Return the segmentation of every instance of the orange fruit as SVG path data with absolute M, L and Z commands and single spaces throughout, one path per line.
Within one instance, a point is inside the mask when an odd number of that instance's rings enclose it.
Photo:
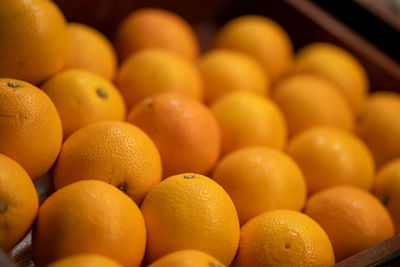
M 270 77 L 272 82 L 277 80 L 291 70 L 293 62 L 293 49 L 291 41 L 288 35 L 282 27 L 274 21 L 266 17 L 255 15 L 245 15 L 236 18 L 230 21 L 217 32 L 214 42 L 215 47 L 227 48 L 241 51 L 249 54 L 259 61 L 262 65 L 268 77 Z
M 394 235 L 394 229 L 392 221 L 388 212 L 382 204 L 370 193 L 364 190 L 350 186 L 339 186 L 328 188 L 320 191 L 310 197 L 306 204 L 305 213 L 315 220 L 327 233 L 331 241 L 335 253 L 336 261 L 340 261 L 346 258 L 386 240 Z
M 48 265 L 46 266 L 49 267 L 122 267 L 122 265 L 115 261 L 110 258 L 103 256 L 99 254 L 87 253 L 82 253 L 80 254 L 74 254 L 70 256 L 65 257 L 55 261 Z
M 198 250 L 189 249 L 183 250 L 173 252 L 166 255 L 160 258 L 152 263 L 147 267 L 168 267 L 172 266 L 187 267 L 225 267 L 225 265 L 220 262 L 216 259 L 208 254 Z
M 114 121 L 104 121 L 94 123 L 79 130 L 72 134 L 64 143 L 60 154 L 53 171 L 54 186 L 57 189 L 80 180 L 96 179 L 105 181 L 115 186 L 133 199 L 139 205 L 148 191 L 155 185 L 161 181 L 161 161 L 157 148 L 148 136 L 140 129 L 126 122 Z
M 375 181 L 373 190 L 374 194 L 378 197 L 388 210 L 390 214 L 394 224 L 396 233 L 399 234 L 400 232 L 400 157 L 383 166 L 378 172 Z
M 61 148 L 62 138 L 62 128 L 60 118 L 54 105 L 50 99 L 45 93 L 35 86 L 26 82 L 18 80 L 5 78 L 0 78 L 0 153 L 7 155 L 19 163 L 27 172 L 34 181 L 45 174 L 52 166 L 58 155 Z
M 210 103 L 219 97 L 229 92 L 236 91 L 248 91 L 263 95 L 267 94 L 269 90 L 270 82 L 262 67 L 255 59 L 244 53 L 237 51 L 226 49 L 215 49 L 217 50 L 212 50 L 201 57 L 199 63 L 199 69 L 203 79 L 205 102 Z
M 274 88 L 274 99 L 279 106 L 286 119 L 289 133 L 292 136 L 304 130 L 314 126 L 327 125 L 338 127 L 345 130 L 352 131 L 354 124 L 354 115 L 343 95 L 338 90 L 335 85 L 328 81 L 315 75 L 305 74 L 297 74 L 277 82 Z
M 333 44 L 316 42 L 318 43 L 312 43 L 300 49 L 296 57 L 295 64 L 295 71 L 301 73 L 309 73 L 318 75 L 325 78 L 335 84 L 340 91 L 346 98 L 352 109 L 355 113 L 359 113 L 365 103 L 369 89 L 369 83 L 367 74 L 361 63 L 351 54 L 342 48 Z
M 165 92 L 174 92 L 184 94 L 200 101 L 203 97 L 203 90 L 201 77 L 198 69 L 193 63 L 178 55 L 165 49 L 155 48 L 149 48 L 135 53 L 125 60 L 122 64 L 117 75 L 116 83 L 125 99 L 128 109 L 129 109 L 139 101 L 149 96 Z
M 59 71 L 65 63 L 68 50 L 68 38 L 65 19 L 61 12 L 53 1 L 33 0 L 28 1 L 22 0 L 2 0 L 0 3 L 0 59 L 0 77 L 8 77 L 23 80 L 35 84 L 37 84 Z
M 7 252 L 13 248 L 27 232 L 33 223 L 38 210 L 39 200 L 35 188 L 31 179 L 24 169 L 16 162 L 10 158 L 0 153 L 0 249 L 1 249 Z
M 304 131 L 292 139 L 288 147 L 288 153 L 299 165 L 304 175 L 307 185 L 308 193 L 312 194 L 322 189 L 337 185 L 351 185 L 359 187 L 366 190 L 371 190 L 374 176 L 374 164 L 372 156 L 368 148 L 359 138 L 352 134 L 340 129 L 326 126 L 319 126 Z
M 356 123 L 356 133 L 363 139 L 370 149 L 377 165 L 379 167 L 393 159 L 400 156 L 400 145 L 399 141 L 400 135 L 400 122 L 398 118 L 400 111 L 400 95 L 396 93 L 382 92 L 378 92 L 372 94 L 369 98 L 364 109 L 357 118 Z
M 95 73 L 107 79 L 112 80 L 116 72 L 117 64 L 117 56 L 111 43 L 102 33 L 91 27 L 80 23 L 67 23 L 67 31 L 69 39 L 69 47 L 67 59 L 64 68 L 69 69 L 73 68 L 84 69 Z
M 199 43 L 196 34 L 189 24 L 180 16 L 172 12 L 166 10 L 154 8 L 143 8 L 134 11 L 127 16 L 120 24 L 117 29 L 115 41 L 115 46 L 118 54 L 121 59 L 125 59 L 132 53 L 145 48 L 154 47 L 165 48 L 190 60 L 196 59 L 199 53 Z
M 238 217 L 234 205 L 226 192 L 215 182 L 209 178 L 198 174 L 186 173 L 169 177 L 154 187 L 147 195 L 142 204 L 141 208 L 146 224 L 148 239 L 145 258 L 151 262 L 171 252 L 186 249 L 197 249 L 209 254 L 226 265 L 230 264 L 234 257 L 238 246 L 240 231 Z
M 302 173 L 300 169 L 294 161 L 282 151 L 273 148 L 263 147 L 249 147 L 236 150 L 225 156 L 217 165 L 211 178 L 224 188 L 231 198 L 236 207 L 241 225 L 257 215 L 269 210 L 280 209 L 291 209 L 300 211 L 302 209 L 306 199 L 306 184 Z
M 177 174 L 190 171 L 203 174 L 207 174 L 215 164 L 220 154 L 220 132 L 218 124 L 215 118 L 210 110 L 200 102 L 183 95 L 169 93 L 165 93 L 149 97 L 137 104 L 130 112 L 128 116 L 128 121 L 142 129 L 154 142 L 160 152 L 163 169 L 163 176 L 166 177 Z
M 249 221 L 241 228 L 240 245 L 234 262 L 231 266 L 249 266 L 253 267 L 262 266 L 332 266 L 335 262 L 332 246 L 328 237 L 324 230 L 313 220 L 309 217 L 297 211 L 289 210 L 275 210 L 260 214 Z
M 53 102 L 60 116 L 63 129 L 63 136 L 65 140 L 70 134 L 79 129 L 92 123 L 104 120 L 124 120 L 126 111 L 124 101 L 119 91 L 111 82 L 96 74 L 83 70 L 72 69 L 62 71 L 45 82 L 41 87 Z
M 218 121 L 221 129 L 222 139 L 222 155 L 242 147 L 263 145 L 274 147 L 279 149 L 283 148 L 286 142 L 286 122 L 281 112 L 275 103 L 265 97 L 248 92 L 239 91 L 226 94 L 217 100 L 211 105 L 211 109 Z
M 59 259 L 78 253 L 91 253 L 100 254 L 111 258 L 125 266 L 140 266 L 144 253 L 146 242 L 146 229 L 142 214 L 136 204 L 126 195 L 114 187 L 102 181 L 90 180 L 76 182 L 57 191 L 47 198 L 40 207 L 32 238 L 33 260 L 39 267 Z

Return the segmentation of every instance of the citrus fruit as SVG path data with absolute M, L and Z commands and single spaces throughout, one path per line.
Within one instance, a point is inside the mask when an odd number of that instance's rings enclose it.
M 222 186 L 229 195 L 236 207 L 241 225 L 242 225 L 250 219 L 266 211 L 276 209 L 291 209 L 300 211 L 302 209 L 306 199 L 306 184 L 301 170 L 293 160 L 283 152 L 277 149 L 265 147 L 246 147 L 234 151 L 226 155 L 216 166 L 212 176 L 212 179 Z
M 309 217 L 297 211 L 287 210 L 275 210 L 263 213 L 253 218 L 249 221 L 241 228 L 240 243 L 237 255 L 232 265 L 233 267 L 240 266 L 250 266 L 255 267 L 260 266 L 332 266 L 335 262 L 334 255 L 331 243 L 325 231 L 313 220 Z
M 125 194 L 113 186 L 101 181 L 89 180 L 74 183 L 57 191 L 45 200 L 40 209 L 33 233 L 32 244 L 34 262 L 40 266 L 47 264 L 55 260 L 78 253 L 91 253 L 100 254 L 111 258 L 125 266 L 140 266 L 144 253 L 146 242 L 146 229 L 142 214 L 136 204 Z
M 209 178 L 198 174 L 186 173 L 169 177 L 154 187 L 147 195 L 142 204 L 141 208 L 146 224 L 148 238 L 145 258 L 151 262 L 167 254 L 178 250 L 189 249 L 197 249 L 209 254 L 226 265 L 230 264 L 234 257 L 238 246 L 240 231 L 238 217 L 234 205 L 226 192 L 215 182 Z
M 92 123 L 104 120 L 124 120 L 126 115 L 125 104 L 123 99 L 118 89 L 108 80 L 94 73 L 85 70 L 72 69 L 61 72 L 52 77 L 43 84 L 41 88 L 50 98 L 53 102 L 60 116 L 63 129 L 63 138 L 66 139 L 70 134 L 79 129 Z
M 316 193 L 309 198 L 306 204 L 305 213 L 315 220 L 327 233 L 331 241 L 335 253 L 336 261 L 340 261 L 346 258 L 386 240 L 394 235 L 394 229 L 392 221 L 388 212 L 382 204 L 370 193 L 357 187 L 347 186 L 337 186 L 322 190 Z
M 46 266 L 49 267 L 122 267 L 122 265 L 115 261 L 107 257 L 98 254 L 82 253 L 80 254 L 74 254 L 70 256 L 65 257 L 55 261 L 48 265 Z
M 153 141 L 159 150 L 163 167 L 163 176 L 165 177 L 190 171 L 203 174 L 207 174 L 215 164 L 220 154 L 220 132 L 218 124 L 212 112 L 204 105 L 200 102 L 183 95 L 171 93 L 165 93 L 149 97 L 138 103 L 130 112 L 128 116 L 128 121 L 142 129 Z
M 0 153 L 0 248 L 6 252 L 12 249 L 26 233 L 33 223 L 37 213 L 39 203 L 35 188 L 31 179 L 24 169 L 16 162 L 10 158 Z
M 65 63 L 67 57 L 68 47 L 68 38 L 65 19 L 61 12 L 53 1 L 43 0 L 2 0 L 0 3 L 0 65 L 0 77 L 6 77 L 20 79 L 35 84 L 37 84 L 47 78 L 59 71 Z
M 152 263 L 147 267 L 168 267 L 172 266 L 187 267 L 224 267 L 225 265 L 220 262 L 216 259 L 208 254 L 198 250 L 188 249 L 186 250 L 182 250 L 170 253 L 160 258 Z
M 141 100 L 149 96 L 165 92 L 172 92 L 181 93 L 199 100 L 203 99 L 203 90 L 201 77 L 198 69 L 193 63 L 178 55 L 165 49 L 157 48 L 149 48 L 133 54 L 123 62 L 117 74 L 116 83 L 125 99 L 128 109 Z
M 54 105 L 50 99 L 45 93 L 35 86 L 29 83 L 19 80 L 4 78 L 0 78 L 0 153 L 7 155 L 19 163 L 28 173 L 31 178 L 35 180 L 42 176 L 50 169 L 57 157 L 61 148 L 62 138 L 62 128 L 60 118 Z
M 304 175 L 307 185 L 308 193 L 312 194 L 321 189 L 337 185 L 351 185 L 359 187 L 366 190 L 371 190 L 374 176 L 374 164 L 372 156 L 368 148 L 359 138 L 352 134 L 340 129 L 327 126 L 319 126 L 304 131 L 292 139 L 288 146 L 288 153 L 299 165 Z
M 91 124 L 73 133 L 64 143 L 59 157 L 54 167 L 53 174 L 54 186 L 57 189 L 80 180 L 85 180 L 92 179 L 105 181 L 115 186 L 130 197 L 139 205 L 147 192 L 161 180 L 161 161 L 157 148 L 148 136 L 141 130 L 135 126 L 125 122 L 115 121 L 104 121 Z

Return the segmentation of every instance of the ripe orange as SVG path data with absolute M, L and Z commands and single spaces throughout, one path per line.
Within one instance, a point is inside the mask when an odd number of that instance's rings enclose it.
M 394 223 L 396 233 L 399 234 L 400 232 L 400 157 L 383 166 L 379 171 L 376 178 L 373 190 L 374 194 L 378 197 L 388 210 Z
M 31 179 L 24 169 L 16 162 L 10 158 L 0 153 L 0 249 L 1 249 L 7 252 L 15 246 L 26 233 L 33 223 L 37 213 L 39 203 L 36 191 Z
M 400 110 L 400 95 L 396 93 L 382 92 L 372 93 L 365 106 L 365 109 L 361 112 L 356 121 L 356 132 L 366 143 L 370 149 L 374 157 L 377 166 L 380 167 L 384 164 L 397 157 L 400 157 L 400 122 L 399 118 Z
M 155 8 L 144 8 L 134 11 L 126 17 L 118 27 L 115 40 L 115 46 L 120 58 L 125 59 L 132 53 L 144 48 L 155 47 L 164 48 L 176 53 L 190 60 L 196 59 L 199 52 L 199 44 L 195 32 L 187 22 L 180 16 L 169 11 Z
M 315 75 L 307 74 L 297 74 L 277 82 L 274 89 L 274 99 L 279 106 L 285 116 L 289 132 L 292 136 L 304 130 L 314 126 L 327 125 L 338 127 L 349 131 L 353 131 L 354 121 L 354 115 L 343 95 L 339 91 L 334 84 L 326 80 Z
M 128 109 L 129 109 L 139 101 L 149 96 L 165 92 L 172 92 L 181 93 L 199 100 L 203 99 L 203 90 L 201 76 L 196 66 L 191 62 L 182 57 L 171 52 L 165 49 L 155 48 L 149 48 L 135 53 L 126 59 L 122 64 L 117 75 L 116 81 L 117 85 L 125 99 Z
M 199 101 L 190 98 L 183 95 L 169 93 L 165 93 L 149 97 L 137 104 L 130 112 L 128 116 L 128 121 L 142 129 L 153 141 L 159 150 L 163 167 L 163 176 L 166 177 L 173 175 L 191 171 L 203 174 L 207 174 L 215 164 L 220 154 L 220 132 L 218 124 L 211 111 Z
M 263 145 L 274 147 L 279 149 L 283 148 L 286 142 L 286 122 L 281 112 L 275 103 L 265 97 L 247 92 L 240 91 L 228 93 L 217 100 L 211 105 L 211 109 L 216 117 L 221 128 L 222 140 L 222 155 L 242 147 Z
M 123 266 L 110 258 L 103 256 L 99 254 L 83 253 L 79 253 L 81 254 L 74 254 L 70 256 L 65 257 L 55 261 L 48 265 L 46 266 L 49 267 L 121 267 Z
M 2 0 L 0 3 L 0 65 L 0 77 L 8 77 L 23 80 L 35 84 L 37 84 L 54 74 L 62 68 L 66 61 L 68 46 L 68 38 L 65 20 L 61 12 L 53 1 L 33 0 L 28 1 L 24 0 Z
M 142 214 L 136 204 L 127 196 L 113 186 L 101 181 L 90 180 L 76 182 L 57 191 L 44 201 L 40 208 L 32 238 L 32 245 L 34 262 L 40 266 L 45 265 L 55 260 L 78 253 L 97 253 L 111 258 L 126 266 L 140 266 L 144 253 L 146 242 L 146 229 Z
M 320 191 L 310 197 L 306 204 L 305 213 L 315 220 L 327 233 L 331 241 L 335 253 L 336 261 L 340 261 L 359 252 L 377 244 L 393 236 L 394 234 L 394 229 L 392 221 L 388 212 L 380 202 L 373 195 L 366 191 L 355 187 L 347 186 L 339 186 L 328 188 Z
M 236 91 L 248 91 L 263 95 L 268 94 L 269 90 L 270 82 L 261 65 L 255 60 L 247 54 L 237 51 L 226 49 L 216 49 L 209 52 L 202 56 L 199 63 L 199 69 L 203 79 L 205 98 L 206 103 L 210 103 L 219 97 L 229 92 Z
M 240 244 L 238 252 L 232 266 L 247 266 L 251 267 L 266 266 L 331 266 L 335 263 L 334 255 L 331 243 L 325 231 L 313 220 L 309 217 L 297 211 L 287 210 L 275 210 L 264 213 L 253 218 L 244 225 L 241 230 Z
M 230 21 L 217 32 L 214 42 L 214 46 L 238 50 L 249 54 L 259 61 L 262 65 L 268 77 L 270 77 L 272 82 L 277 80 L 291 70 L 293 62 L 293 50 L 291 41 L 288 35 L 283 28 L 274 21 L 266 17 L 255 15 L 245 15 L 234 19 Z
M 166 255 L 160 258 L 152 263 L 147 267 L 169 267 L 173 266 L 186 267 L 225 267 L 225 265 L 220 262 L 216 259 L 208 254 L 198 250 L 189 249 L 183 250 L 173 252 Z
M 80 180 L 85 180 L 92 179 L 105 181 L 115 186 L 129 196 L 139 205 L 148 191 L 155 185 L 161 181 L 161 161 L 157 148 L 148 136 L 140 129 L 126 122 L 114 121 L 105 121 L 92 124 L 77 131 L 70 136 L 64 143 L 59 157 L 55 165 L 53 173 L 53 177 L 55 188 L 57 189 Z
M 61 147 L 62 139 L 62 128 L 60 118 L 55 107 L 48 96 L 35 86 L 26 82 L 18 80 L 5 78 L 0 78 L 0 153 L 7 155 L 19 163 L 28 173 L 31 178 L 35 180 L 42 176 L 50 169 L 57 157 Z
M 92 27 L 78 23 L 67 23 L 67 29 L 69 40 L 69 48 L 66 63 L 63 69 L 69 69 L 73 68 L 84 69 L 95 73 L 107 79 L 112 80 L 116 72 L 117 64 L 117 57 L 111 42 L 101 33 Z
M 212 178 L 225 189 L 234 203 L 239 216 L 241 226 L 250 219 L 268 210 L 281 209 L 291 209 L 300 211 L 302 209 L 306 199 L 306 184 L 302 172 L 295 162 L 283 152 L 274 148 L 262 147 L 249 147 L 236 150 L 227 155 L 219 162 L 215 168 Z
M 61 119 L 63 130 L 63 138 L 66 139 L 70 134 L 79 129 L 92 123 L 104 120 L 124 120 L 126 115 L 125 104 L 123 99 L 119 91 L 111 82 L 96 74 L 83 70 L 65 70 L 52 77 L 40 87 L 50 98 L 56 107 Z
M 229 265 L 234 257 L 238 246 L 240 231 L 238 217 L 233 203 L 225 191 L 215 182 L 209 178 L 198 174 L 186 173 L 169 177 L 154 187 L 147 195 L 141 207 L 146 224 L 148 241 L 146 251 L 146 260 L 151 262 L 171 252 L 186 249 L 197 249 L 205 252 L 216 258 L 224 264 Z
M 329 43 L 318 43 L 320 42 L 310 44 L 300 49 L 296 57 L 295 66 L 295 71 L 302 73 L 309 73 L 318 75 L 327 79 L 334 83 L 340 91 L 346 98 L 352 109 L 356 114 L 360 112 L 365 103 L 369 89 L 369 82 L 366 72 L 360 62 L 352 55 L 347 51 L 340 47 Z
M 307 185 L 308 193 L 312 194 L 321 189 L 337 185 L 353 185 L 369 191 L 372 187 L 374 172 L 374 164 L 372 156 L 366 145 L 358 138 L 352 134 L 340 129 L 326 126 L 319 126 L 304 131 L 292 139 L 288 147 L 288 153 L 299 165 L 304 175 Z

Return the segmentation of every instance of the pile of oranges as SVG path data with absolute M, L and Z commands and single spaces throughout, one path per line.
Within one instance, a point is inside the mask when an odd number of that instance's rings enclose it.
M 32 255 L 35 266 L 63 267 L 68 266 L 209 266 L 329 266 L 392 237 L 400 230 L 400 95 L 392 92 L 370 93 L 367 74 L 356 58 L 340 47 L 326 43 L 313 43 L 294 52 L 290 38 L 283 28 L 271 19 L 256 15 L 241 16 L 230 21 L 216 32 L 211 49 L 202 54 L 196 33 L 184 19 L 169 11 L 152 8 L 135 10 L 120 23 L 112 43 L 96 29 L 77 23 L 67 23 L 58 7 L 50 0 L 2 0 L 0 7 L 0 248 L 8 253 L 32 229 Z M 47 173 L 51 174 L 55 190 L 40 206 L 33 182 Z

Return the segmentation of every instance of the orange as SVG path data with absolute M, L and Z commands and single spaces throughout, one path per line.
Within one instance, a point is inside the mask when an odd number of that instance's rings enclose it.
M 55 261 L 48 265 L 46 266 L 49 267 L 122 267 L 122 265 L 111 259 L 107 257 L 98 254 L 82 253 L 80 254 L 74 254 L 70 256 L 65 257 Z
M 293 62 L 293 49 L 291 41 L 288 35 L 282 27 L 274 21 L 266 17 L 255 15 L 244 15 L 236 18 L 230 21 L 217 32 L 214 42 L 214 46 L 238 50 L 249 54 L 259 61 L 262 65 L 268 77 L 270 77 L 272 82 L 277 80 L 291 70 Z
M 142 129 L 154 142 L 160 152 L 163 169 L 163 176 L 166 177 L 185 172 L 194 172 L 203 174 L 207 174 L 215 164 L 220 154 L 220 132 L 218 124 L 214 116 L 210 110 L 200 102 L 183 95 L 169 93 L 165 93 L 149 97 L 137 104 L 130 112 L 127 120 Z
M 118 27 L 116 32 L 115 45 L 117 51 L 120 58 L 124 59 L 132 53 L 145 48 L 154 47 L 165 48 L 190 60 L 196 59 L 199 53 L 199 43 L 196 34 L 189 24 L 180 16 L 172 12 L 166 10 L 154 8 L 144 8 L 133 11 L 125 18 Z
M 279 106 L 286 119 L 289 133 L 292 136 L 304 130 L 314 126 L 327 125 L 338 127 L 345 130 L 352 131 L 354 126 L 354 115 L 343 95 L 339 91 L 335 85 L 328 81 L 315 75 L 309 74 L 297 74 L 277 82 L 274 89 L 274 99 Z
M 225 267 L 225 265 L 220 262 L 216 259 L 208 254 L 198 250 L 188 249 L 186 250 L 182 250 L 170 253 L 162 257 L 151 264 L 147 267 L 168 267 L 172 266 L 187 267 Z
M 51 99 L 56 107 L 61 119 L 63 130 L 63 136 L 65 140 L 73 132 L 83 127 L 95 122 L 105 120 L 124 120 L 126 111 L 124 101 L 119 91 L 111 82 L 96 74 L 83 70 L 64 70 L 51 78 L 40 87 Z
M 232 266 L 252 266 L 250 267 L 267 266 L 332 266 L 335 262 L 332 246 L 328 237 L 324 230 L 313 220 L 309 217 L 297 211 L 287 210 L 276 210 L 267 212 L 261 214 L 247 222 L 241 229 L 240 244 L 238 252 L 234 262 Z
M 370 96 L 364 109 L 357 118 L 356 123 L 356 132 L 366 143 L 371 150 L 378 168 L 379 167 L 393 159 L 400 156 L 400 145 L 399 141 L 400 137 L 400 123 L 399 119 L 400 109 L 400 96 L 398 93 L 378 92 Z
M 2 0 L 0 3 L 0 65 L 0 77 L 8 77 L 23 80 L 35 84 L 37 84 L 59 71 L 65 63 L 67 57 L 68 47 L 68 38 L 65 19 L 61 12 L 53 1 L 43 0 Z
M 244 53 L 227 49 L 215 49 L 207 53 L 200 58 L 199 65 L 199 69 L 203 79 L 205 99 L 206 103 L 210 103 L 219 97 L 229 92 L 236 91 L 248 91 L 263 95 L 268 94 L 269 90 L 270 82 L 262 67 L 255 59 Z
M 327 233 L 331 241 L 335 253 L 336 261 L 340 261 L 346 258 L 386 240 L 394 235 L 394 229 L 392 221 L 388 212 L 380 202 L 370 193 L 364 190 L 350 186 L 338 186 L 325 189 L 317 193 L 310 197 L 306 204 L 305 213 L 315 220 Z
M 67 29 L 69 40 L 69 47 L 67 59 L 64 68 L 66 69 L 75 68 L 84 69 L 95 73 L 107 79 L 112 80 L 116 72 L 117 64 L 117 57 L 111 42 L 101 33 L 92 27 L 78 23 L 67 23 Z
M 295 71 L 302 73 L 309 73 L 318 75 L 327 79 L 334 83 L 340 91 L 346 98 L 352 109 L 355 113 L 359 113 L 365 103 L 369 89 L 369 83 L 367 74 L 361 63 L 351 54 L 342 48 L 333 44 L 316 42 L 308 45 L 300 49 L 296 57 L 295 66 Z
M 70 136 L 64 143 L 59 157 L 55 165 L 53 173 L 53 177 L 55 188 L 57 189 L 80 180 L 96 179 L 105 181 L 115 186 L 133 199 L 139 205 L 148 191 L 161 180 L 161 161 L 157 148 L 148 136 L 140 129 L 126 122 L 112 121 L 104 121 L 92 124 L 77 131 Z
M 397 234 L 400 234 L 400 157 L 383 166 L 379 171 L 376 178 L 373 190 L 374 194 L 378 197 L 388 210 L 393 220 L 395 228 Z
M 33 223 L 38 210 L 39 200 L 35 188 L 31 179 L 24 169 L 16 162 L 10 158 L 0 153 L 0 249 L 1 249 L 7 252 L 13 248 L 27 232 Z
M 225 154 L 241 147 L 262 145 L 269 146 L 281 149 L 285 146 L 287 132 L 285 119 L 278 107 L 275 103 L 263 96 L 241 91 L 237 91 L 226 94 L 217 100 L 211 105 L 211 109 L 218 121 L 221 129 L 222 139 L 222 153 Z
M 306 184 L 302 173 L 300 169 L 294 161 L 282 151 L 273 148 L 263 147 L 249 147 L 236 150 L 225 156 L 217 165 L 212 176 L 215 181 L 224 188 L 231 198 L 236 207 L 241 225 L 257 215 L 269 210 L 280 209 L 291 209 L 300 211 L 302 209 L 306 199 Z
M 42 176 L 50 169 L 57 157 L 61 148 L 62 138 L 62 128 L 60 118 L 55 107 L 50 99 L 45 93 L 35 86 L 26 82 L 18 80 L 5 78 L 0 78 L 0 153 L 7 155 L 19 163 L 28 173 L 31 178 L 35 180 Z
M 304 131 L 291 140 L 288 147 L 288 153 L 299 165 L 304 175 L 307 185 L 308 193 L 312 194 L 322 189 L 337 185 L 351 185 L 359 187 L 366 190 L 371 190 L 374 176 L 374 164 L 372 156 L 366 145 L 357 137 L 352 134 L 340 129 L 326 126 L 319 126 Z
M 151 262 L 171 252 L 186 249 L 197 249 L 209 254 L 226 265 L 230 264 L 234 257 L 239 243 L 240 230 L 238 217 L 234 205 L 226 192 L 215 182 L 209 178 L 198 174 L 186 173 L 169 177 L 154 187 L 147 195 L 141 207 L 146 224 L 148 241 L 146 251 L 146 260 Z
M 38 216 L 33 233 L 32 240 L 33 258 L 36 265 L 41 266 L 62 258 L 78 253 L 91 253 L 100 254 L 111 258 L 125 266 L 140 266 L 144 253 L 146 242 L 146 231 L 143 217 L 138 207 L 130 198 L 113 186 L 101 181 L 90 180 L 76 182 L 57 191 L 44 201 L 39 210 Z
M 193 63 L 178 55 L 165 49 L 155 48 L 149 48 L 135 53 L 126 59 L 122 64 L 117 74 L 116 83 L 125 99 L 128 109 L 129 109 L 139 101 L 149 96 L 164 92 L 174 92 L 184 94 L 198 100 L 202 100 L 203 96 L 203 90 L 201 77 L 198 69 Z

